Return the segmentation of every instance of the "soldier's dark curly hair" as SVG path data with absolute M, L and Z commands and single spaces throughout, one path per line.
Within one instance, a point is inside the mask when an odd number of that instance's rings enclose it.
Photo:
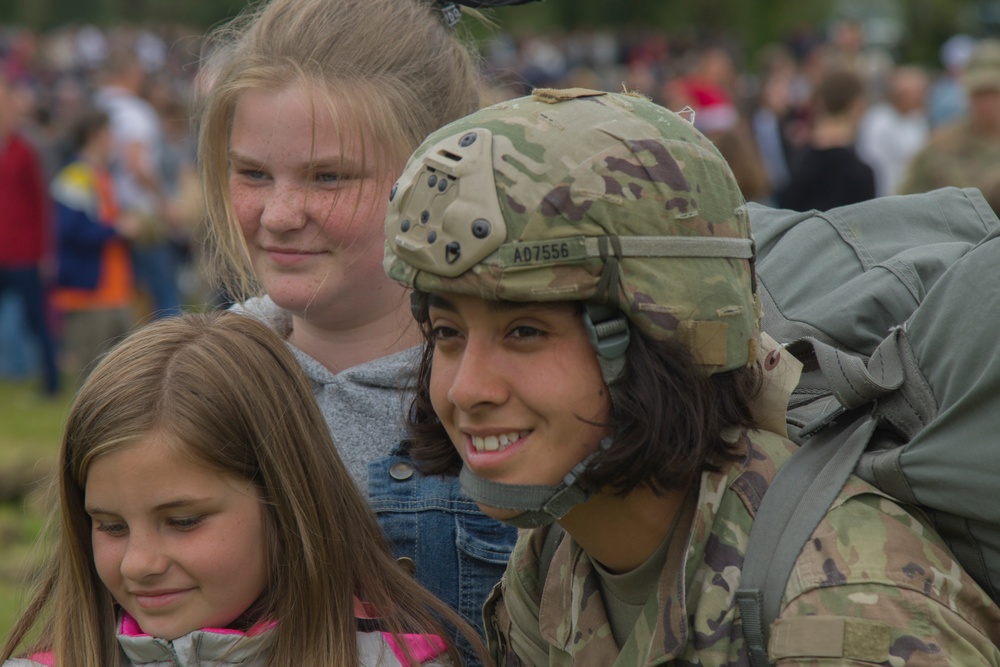
M 746 455 L 739 446 L 724 436 L 732 429 L 753 429 L 757 426 L 748 404 L 761 387 L 760 368 L 755 366 L 707 376 L 697 367 L 690 351 L 679 342 L 654 340 L 633 327 L 623 375 L 615 384 L 612 427 L 616 433 L 614 445 L 594 459 L 582 480 L 591 489 L 611 488 L 622 495 L 642 485 L 659 492 L 687 487 L 703 470 L 717 470 L 720 464 Z M 410 455 L 424 474 L 457 475 L 463 463 L 433 409 L 429 389 L 434 347 L 429 326 L 424 324 L 425 339 L 407 426 L 410 438 Z M 426 322 L 427 298 L 420 299 L 421 321 Z

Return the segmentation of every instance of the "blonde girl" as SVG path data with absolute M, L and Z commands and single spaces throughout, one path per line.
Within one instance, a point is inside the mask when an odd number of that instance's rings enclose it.
M 218 269 L 239 309 L 255 314 L 286 340 L 306 373 L 347 468 L 374 508 L 397 556 L 407 559 L 419 581 L 477 625 L 481 604 L 501 575 L 516 532 L 484 516 L 454 480 L 421 476 L 409 460 L 402 417 L 410 370 L 417 365 L 420 333 L 411 321 L 406 291 L 382 271 L 383 221 L 392 186 L 410 152 L 430 131 L 479 107 L 477 67 L 446 17 L 455 18 L 455 5 L 421 0 L 271 0 L 216 34 L 204 74 L 199 153 Z
M 257 320 L 234 313 L 183 316 L 157 322 L 129 337 L 97 366 L 80 391 L 69 416 L 60 455 L 58 539 L 54 555 L 34 595 L 0 654 L 6 665 L 112 666 L 149 663 L 179 665 L 413 665 L 446 656 L 456 665 L 461 661 L 441 621 L 476 644 L 475 632 L 419 585 L 391 558 L 377 522 L 340 461 L 301 370 L 283 342 Z M 17 650 L 29 657 L 10 660 Z

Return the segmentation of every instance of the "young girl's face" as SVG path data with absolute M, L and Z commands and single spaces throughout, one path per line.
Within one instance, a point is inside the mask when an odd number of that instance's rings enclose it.
M 265 290 L 278 305 L 302 317 L 334 327 L 344 318 L 364 316 L 379 305 L 379 294 L 393 297 L 393 307 L 398 306 L 398 294 L 382 269 L 384 219 L 390 187 L 403 166 L 377 159 L 372 135 L 360 132 L 353 118 L 344 118 L 339 126 L 328 112 L 323 98 L 296 84 L 280 92 L 252 90 L 244 93 L 236 105 L 230 141 L 230 192 L 255 273 Z
M 90 466 L 85 485 L 85 507 L 92 520 L 93 559 L 100 578 L 123 610 L 133 617 L 145 633 L 171 640 L 203 627 L 225 628 L 231 624 L 261 596 L 268 582 L 262 503 L 256 488 L 248 482 L 210 470 L 189 457 L 167 436 L 153 434 L 137 444 L 97 457 Z
M 507 484 L 558 484 L 569 470 L 597 448 L 599 442 L 607 433 L 611 410 L 610 400 L 594 350 L 574 304 L 523 304 L 483 300 L 476 297 L 450 294 L 430 296 L 430 322 L 435 336 L 430 385 L 432 405 L 466 466 L 482 477 Z M 484 512 L 498 519 L 512 518 L 517 513 L 484 506 Z

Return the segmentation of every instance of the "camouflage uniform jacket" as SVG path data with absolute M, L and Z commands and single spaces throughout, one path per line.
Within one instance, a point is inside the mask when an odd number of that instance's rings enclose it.
M 1000 138 L 978 135 L 967 121 L 961 121 L 941 129 L 933 135 L 929 143 L 911 162 L 908 173 L 898 190 L 900 194 L 920 193 L 948 186 L 973 187 L 980 189 L 994 211 L 1000 213 Z
M 796 445 L 769 432 L 752 432 L 741 438 L 749 455 L 718 473 L 703 473 L 696 509 L 675 533 L 689 538 L 671 543 L 657 589 L 644 606 L 634 631 L 619 650 L 612 636 L 592 562 L 572 539 L 563 539 L 553 557 L 544 586 L 539 586 L 539 556 L 547 528 L 521 534 L 505 576 L 483 609 L 491 651 L 499 666 L 538 665 L 593 667 L 656 665 L 749 665 L 735 593 L 739 585 L 744 551 L 754 514 L 771 479 Z M 958 565 L 936 534 L 881 492 L 853 477 L 811 537 L 789 580 L 778 621 L 772 627 L 769 650 L 774 665 L 1000 665 L 1000 610 Z M 511 647 L 511 624 L 517 635 L 513 647 L 522 646 L 520 656 Z

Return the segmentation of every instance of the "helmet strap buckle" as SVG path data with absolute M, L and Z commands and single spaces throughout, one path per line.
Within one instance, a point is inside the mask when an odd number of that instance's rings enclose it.
M 583 315 L 583 323 L 588 335 L 590 342 L 600 357 L 607 359 L 615 359 L 624 355 L 630 340 L 630 329 L 627 318 L 620 309 L 607 305 L 587 303 Z

